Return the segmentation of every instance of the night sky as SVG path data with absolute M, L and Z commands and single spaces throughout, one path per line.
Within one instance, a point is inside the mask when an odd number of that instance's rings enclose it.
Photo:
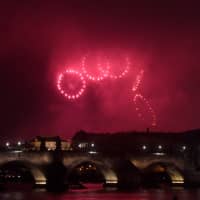
M 0 136 L 2 140 L 31 138 L 37 135 L 44 135 L 48 136 L 59 135 L 65 138 L 71 137 L 76 131 L 82 129 L 94 132 L 108 132 L 138 130 L 145 130 L 148 126 L 148 121 L 142 121 L 138 118 L 133 101 L 132 83 L 135 79 L 137 70 L 144 69 L 144 77 L 140 86 L 140 92 L 149 102 L 157 115 L 157 126 L 152 130 L 161 131 L 179 131 L 199 128 L 200 100 L 199 90 L 200 80 L 200 16 L 198 4 L 193 4 L 189 1 L 185 3 L 181 1 L 160 1 L 137 3 L 133 1 L 83 1 L 37 1 L 5 1 L 0 3 L 0 52 L 1 82 L 0 86 L 1 96 L 1 110 L 0 114 L 1 122 Z M 87 90 L 78 100 L 70 101 L 60 94 L 56 85 L 58 74 L 68 66 L 79 66 L 82 57 L 87 54 L 91 55 L 99 51 L 105 54 L 128 54 L 131 62 L 131 70 L 126 76 L 119 80 L 107 80 L 100 82 L 87 81 Z

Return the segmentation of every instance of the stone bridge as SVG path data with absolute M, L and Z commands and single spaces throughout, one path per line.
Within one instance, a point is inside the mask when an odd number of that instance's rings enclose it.
M 35 186 L 45 186 L 49 182 L 54 181 L 58 177 L 57 173 L 60 173 L 60 170 L 56 170 L 50 171 L 56 174 L 53 176 L 53 180 L 50 180 L 52 175 L 49 175 L 49 167 L 56 163 L 60 163 L 66 171 L 66 173 L 61 175 L 63 178 L 63 180 L 67 182 L 70 175 L 75 168 L 86 162 L 91 163 L 96 166 L 99 171 L 100 171 L 104 178 L 104 186 L 120 186 L 139 185 L 146 180 L 148 176 L 144 176 L 147 174 L 159 172 L 164 172 L 168 174 L 171 180 L 171 183 L 175 185 L 181 185 L 194 184 L 196 185 L 200 183 L 200 176 L 198 171 L 195 167 L 194 163 L 186 158 L 180 157 L 175 157 L 167 155 L 139 155 L 141 156 L 127 155 L 122 157 L 114 156 L 106 156 L 101 154 L 77 153 L 73 152 L 57 151 L 32 152 L 9 151 L 5 152 L 0 152 L 0 169 L 2 168 L 6 169 L 6 167 L 11 165 L 18 166 L 22 166 L 29 170 L 33 177 L 35 182 Z

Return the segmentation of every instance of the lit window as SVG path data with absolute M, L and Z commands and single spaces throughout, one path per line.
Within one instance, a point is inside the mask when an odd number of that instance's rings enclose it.
M 79 146 L 77 147 L 82 148 L 86 148 L 88 145 L 88 143 L 81 143 L 77 145 Z

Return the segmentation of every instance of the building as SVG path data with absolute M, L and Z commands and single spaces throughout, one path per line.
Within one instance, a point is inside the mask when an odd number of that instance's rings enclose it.
M 38 136 L 36 137 L 30 141 L 31 150 L 35 151 L 46 150 L 51 151 L 60 150 L 65 151 L 69 151 L 71 146 L 71 142 L 68 140 L 62 140 L 59 136 L 51 137 L 44 137 Z
M 167 133 L 163 132 L 150 132 L 149 130 L 145 132 L 121 132 L 113 134 L 105 133 L 98 134 L 85 132 L 86 131 L 80 131 L 76 133 L 72 139 L 72 144 L 71 144 L 73 151 L 86 152 L 95 151 L 100 153 L 109 154 L 114 154 L 118 155 L 131 153 L 137 155 L 142 154 L 169 155 L 171 154 L 176 155 L 180 155 L 193 154 L 194 157 L 196 153 L 200 155 L 200 130 L 196 130 L 176 133 L 170 132 Z

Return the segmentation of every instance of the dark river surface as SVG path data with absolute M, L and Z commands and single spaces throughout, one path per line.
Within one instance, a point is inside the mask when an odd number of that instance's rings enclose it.
M 142 189 L 134 191 L 129 192 L 125 192 L 113 190 L 107 190 L 93 187 L 89 189 L 75 190 L 70 190 L 66 192 L 59 194 L 48 193 L 45 189 L 32 189 L 14 188 L 5 190 L 0 192 L 0 200 L 54 200 L 52 199 L 59 200 L 115 200 L 174 200 L 174 197 L 177 196 L 177 200 L 195 200 L 200 199 L 200 189 L 187 189 L 189 190 L 178 188 L 173 189 L 169 188 L 164 190 L 158 189 Z

